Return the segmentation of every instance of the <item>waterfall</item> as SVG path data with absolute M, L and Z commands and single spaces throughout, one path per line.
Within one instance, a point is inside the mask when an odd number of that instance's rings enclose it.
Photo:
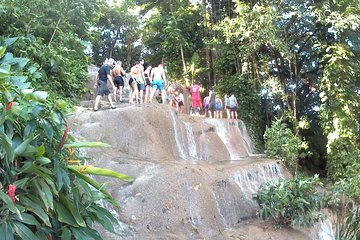
M 249 136 L 246 143 L 242 133 L 242 132 L 236 124 L 237 121 L 231 121 L 220 119 L 205 119 L 205 123 L 206 122 L 213 125 L 219 137 L 225 145 L 228 151 L 230 156 L 230 160 L 240 160 L 244 158 L 249 156 L 252 152 L 249 147 L 251 144 L 251 140 Z
M 189 156 L 194 158 L 197 159 L 197 149 L 195 140 L 192 127 L 190 123 L 184 122 L 186 129 L 188 144 L 188 146 Z
M 240 170 L 234 172 L 226 179 L 217 182 L 212 194 L 216 203 L 218 214 L 224 226 L 231 227 L 242 221 L 253 217 L 258 212 L 258 205 L 253 199 L 253 194 L 256 193 L 262 183 L 269 180 L 284 177 L 284 173 L 280 164 L 274 163 L 262 164 L 258 163 Z
M 174 137 L 176 144 L 179 155 L 182 160 L 186 160 L 186 155 L 183 149 L 185 148 L 183 142 L 178 133 L 178 129 L 181 129 L 177 127 L 177 122 L 175 118 L 175 114 L 173 110 L 171 109 L 168 111 L 170 116 L 173 127 L 174 135 Z
M 249 155 L 252 155 L 254 152 L 254 147 L 251 138 L 248 133 L 248 131 L 243 121 L 242 120 L 238 120 L 238 124 L 241 132 L 242 137 L 246 144 L 248 151 Z
M 193 191 L 188 182 L 183 182 L 182 185 L 186 194 L 186 199 L 188 203 L 188 207 L 190 218 L 190 222 L 195 225 L 200 225 L 202 222 L 202 217 L 200 216 L 199 209 L 201 209 L 196 203 L 196 198 L 193 193 Z

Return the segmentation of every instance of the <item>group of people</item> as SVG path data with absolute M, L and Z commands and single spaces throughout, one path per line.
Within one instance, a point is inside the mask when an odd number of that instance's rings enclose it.
M 189 88 L 192 99 L 192 104 L 190 114 L 193 115 L 201 115 L 201 111 L 202 109 L 205 117 L 216 118 L 223 118 L 223 111 L 225 107 L 227 118 L 230 119 L 238 119 L 237 113 L 238 103 L 236 98 L 233 93 L 230 97 L 227 95 L 224 96 L 224 103 L 220 96 L 215 93 L 214 89 L 209 89 L 209 94 L 202 101 L 200 91 L 201 93 L 201 88 L 198 83 L 196 83 Z
M 153 68 L 149 65 L 144 70 L 144 60 L 140 60 L 132 66 L 129 74 L 126 73 L 122 66 L 122 62 L 111 58 L 106 60 L 100 68 L 96 76 L 94 84 L 94 89 L 98 88 L 97 94 L 94 105 L 94 111 L 98 111 L 101 97 L 107 96 L 112 109 L 116 108 L 113 101 L 123 102 L 123 97 L 124 81 L 128 78 L 130 88 L 128 100 L 130 104 L 141 103 L 151 103 L 156 93 L 161 97 L 162 103 L 167 103 L 171 106 L 177 109 L 178 112 L 184 113 L 184 102 L 183 88 L 178 87 L 176 84 L 168 83 L 162 63 Z M 203 109 L 204 115 L 213 118 L 223 118 L 222 113 L 225 107 L 227 118 L 237 119 L 237 111 L 238 103 L 233 93 L 231 96 L 225 95 L 224 103 L 214 90 L 210 89 L 208 96 L 201 100 L 201 89 L 198 83 L 194 83 L 189 89 L 192 98 L 191 115 L 199 115 Z M 114 90 L 113 95 L 107 86 L 108 80 Z
M 153 69 L 150 65 L 144 71 L 144 60 L 141 60 L 135 63 L 130 70 L 130 74 L 126 73 L 122 66 L 122 62 L 111 58 L 106 60 L 100 68 L 95 78 L 93 89 L 98 88 L 97 95 L 95 99 L 94 111 L 98 111 L 101 97 L 107 96 L 111 107 L 113 110 L 115 108 L 113 101 L 117 102 L 117 96 L 119 96 L 118 101 L 123 102 L 123 93 L 125 77 L 129 75 L 129 84 L 130 88 L 129 95 L 129 102 L 130 104 L 151 102 L 157 90 L 159 90 L 163 99 L 163 103 L 165 103 L 166 97 L 165 87 L 167 82 L 162 63 Z M 114 90 L 113 95 L 107 86 L 107 82 L 109 82 Z

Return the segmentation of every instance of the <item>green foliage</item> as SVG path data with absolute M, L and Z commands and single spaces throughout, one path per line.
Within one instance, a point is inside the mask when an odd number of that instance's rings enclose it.
M 105 190 L 103 185 L 90 178 L 87 174 L 93 174 L 116 177 L 123 180 L 132 181 L 130 177 L 105 169 L 83 166 L 86 157 L 80 156 L 79 147 L 89 147 L 104 146 L 99 143 L 73 143 L 73 138 L 68 132 L 64 116 L 66 105 L 63 101 L 49 101 L 47 92 L 34 90 L 27 81 L 28 77 L 39 74 L 38 69 L 33 65 L 29 65 L 30 60 L 23 58 L 17 58 L 6 52 L 5 47 L 0 47 L 0 160 L 0 239 L 83 239 L 87 238 L 101 239 L 99 233 L 92 228 L 93 223 L 98 222 L 111 232 L 117 221 L 108 210 L 100 206 L 99 201 L 104 200 L 118 206 L 109 193 Z M 73 167 L 69 162 L 76 162 L 80 165 Z
M 270 181 L 262 184 L 259 189 L 257 194 L 254 194 L 254 198 L 260 206 L 260 215 L 264 220 L 271 219 L 278 225 L 283 226 L 300 226 L 309 227 L 315 225 L 313 224 L 323 219 L 324 215 L 319 212 L 322 206 L 323 206 L 324 196 L 317 191 L 317 187 L 322 185 L 318 175 L 310 178 L 308 177 L 302 177 L 295 175 L 293 179 L 285 180 L 280 179 L 276 181 Z
M 73 100 L 82 95 L 85 91 L 83 82 L 87 80 L 87 71 L 88 59 L 85 55 L 84 51 L 87 47 L 91 39 L 92 33 L 89 26 L 97 19 L 98 11 L 102 1 L 94 0 L 90 0 L 66 1 L 62 0 L 53 2 L 37 0 L 25 1 L 19 1 L 5 0 L 0 2 L 0 24 L 2 27 L 0 30 L 0 44 L 5 37 L 5 39 L 19 37 L 19 39 L 7 49 L 12 53 L 18 56 L 26 57 L 39 70 L 36 75 L 28 79 L 37 89 L 46 91 L 50 93 L 50 99 L 54 96 Z
M 360 239 L 360 227 L 359 229 L 360 223 L 360 207 L 356 207 L 347 212 L 347 214 L 340 221 L 337 225 L 335 239 L 338 240 L 355 240 Z
M 140 21 L 139 17 L 139 11 L 132 0 L 127 0 L 120 3 L 114 2 L 111 7 L 104 8 L 104 10 L 94 27 L 94 32 L 96 32 L 92 42 L 92 60 L 97 64 L 102 63 L 106 57 L 111 57 L 117 60 L 122 60 L 122 66 L 129 71 L 133 63 L 139 60 L 141 56 L 142 45 L 138 41 L 141 35 Z
M 334 184 L 327 188 L 326 197 L 325 201 L 328 207 L 335 213 L 337 218 L 335 240 L 354 240 L 360 238 L 360 231 L 359 227 L 360 221 L 360 210 L 358 206 L 359 202 L 359 188 L 358 190 L 359 179 L 354 180 L 350 178 L 346 179 L 341 179 Z M 359 173 L 359 169 L 355 167 L 354 172 Z M 353 200 L 355 200 L 355 206 Z
M 145 3 L 149 1 L 143 1 L 147 11 L 151 9 L 152 13 L 145 23 L 142 39 L 147 53 L 144 57 L 149 59 L 152 65 L 156 65 L 161 62 L 164 62 L 169 78 L 179 81 L 184 77 L 185 72 L 183 60 L 185 61 L 185 65 L 190 65 L 189 63 L 194 54 L 195 53 L 202 54 L 203 40 L 203 31 L 202 24 L 203 20 L 199 9 L 191 5 L 189 1 L 179 1 L 175 0 L 169 5 L 168 1 L 164 1 Z
M 283 123 L 281 119 L 276 119 L 278 120 L 272 122 L 272 126 L 266 129 L 264 136 L 265 142 L 265 153 L 269 156 L 278 158 L 284 161 L 285 165 L 291 169 L 291 170 L 295 170 L 297 166 L 298 159 L 300 156 L 300 150 L 307 150 L 307 144 L 300 139 L 292 133 L 291 129 L 287 127 L 286 123 Z

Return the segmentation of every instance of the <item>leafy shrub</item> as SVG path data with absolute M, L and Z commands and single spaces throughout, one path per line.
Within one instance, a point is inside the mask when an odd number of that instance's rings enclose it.
M 307 149 L 307 143 L 303 142 L 296 136 L 292 132 L 280 119 L 276 119 L 276 120 L 272 122 L 272 126 L 266 129 L 264 136 L 265 142 L 265 152 L 267 156 L 274 157 L 278 158 L 284 161 L 285 165 L 292 170 L 296 169 L 298 159 L 300 155 L 299 152 L 303 149 Z
M 83 166 L 85 158 L 80 156 L 78 148 L 93 146 L 107 146 L 100 143 L 75 143 L 69 134 L 64 115 L 66 103 L 60 100 L 54 103 L 47 100 L 47 93 L 31 89 L 27 80 L 29 76 L 37 73 L 37 68 L 33 66 L 26 67 L 29 61 L 24 58 L 16 58 L 10 53 L 6 53 L 6 47 L 0 47 L 0 220 L 0 239 L 89 239 L 101 239 L 97 231 L 92 228 L 93 222 L 99 222 L 108 230 L 113 231 L 113 226 L 117 222 L 110 212 L 98 204 L 98 200 L 106 200 L 115 206 L 119 206 L 104 189 L 102 185 L 90 178 L 87 174 L 97 174 L 116 177 L 126 181 L 131 181 L 130 177 L 109 170 Z M 76 165 L 70 165 L 73 161 Z
M 360 207 L 353 204 L 355 199 L 355 203 L 359 203 L 358 196 L 354 198 L 354 194 L 358 193 L 358 187 L 353 187 L 354 182 L 350 181 L 347 179 L 340 179 L 334 184 L 327 188 L 326 199 L 325 201 L 327 205 L 337 216 L 336 231 L 335 240 L 353 240 L 360 239 Z
M 354 143 L 353 139 L 346 137 L 342 137 L 335 140 L 331 143 L 331 152 L 328 153 L 327 160 L 327 170 L 329 178 L 336 181 L 342 178 L 346 178 L 358 175 L 359 172 L 353 171 L 354 167 L 358 169 L 357 165 L 360 165 L 360 152 L 358 148 Z
M 276 181 L 270 181 L 262 184 L 259 189 L 257 194 L 254 194 L 254 198 L 260 207 L 260 216 L 265 220 L 272 219 L 278 226 L 286 226 L 290 225 L 295 226 L 310 226 L 322 219 L 325 216 L 319 212 L 324 200 L 324 196 L 317 191 L 316 187 L 322 185 L 317 174 L 311 178 L 306 178 L 295 175 L 294 179 L 288 180 L 280 179 Z

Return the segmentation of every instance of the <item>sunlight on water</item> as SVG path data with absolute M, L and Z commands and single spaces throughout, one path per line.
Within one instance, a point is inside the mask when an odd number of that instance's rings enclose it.
M 186 129 L 188 144 L 189 156 L 195 158 L 197 158 L 197 149 L 195 140 L 192 127 L 190 123 L 184 122 Z

